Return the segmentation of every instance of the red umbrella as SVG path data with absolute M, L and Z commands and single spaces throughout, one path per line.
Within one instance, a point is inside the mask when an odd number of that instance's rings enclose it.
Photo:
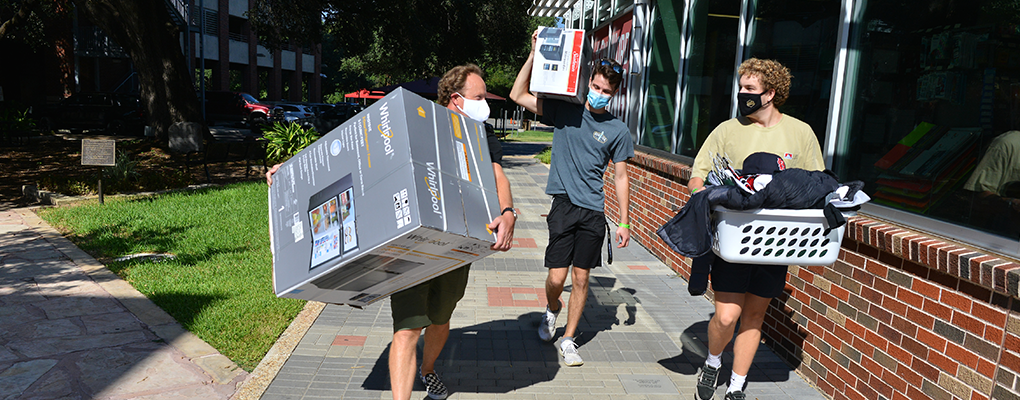
M 380 91 L 364 89 L 359 90 L 351 93 L 345 94 L 345 98 L 371 99 L 380 99 L 384 97 L 385 93 Z

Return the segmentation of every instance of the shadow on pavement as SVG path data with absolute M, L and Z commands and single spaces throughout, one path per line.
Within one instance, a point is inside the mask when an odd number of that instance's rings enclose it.
M 700 367 L 704 364 L 708 354 L 708 329 L 709 321 L 701 321 L 690 325 L 681 335 L 682 353 L 670 358 L 659 360 L 659 364 L 675 373 L 689 375 L 695 375 Z M 759 348 L 747 377 L 747 382 L 783 382 L 788 381 L 798 365 L 791 366 L 776 354 L 764 344 L 760 344 Z M 719 375 L 719 385 L 726 386 L 731 372 L 733 357 L 733 342 L 731 341 L 723 351 L 723 365 Z M 734 331 L 739 331 L 739 324 Z M 693 370 L 689 367 L 693 365 Z
M 444 383 L 452 393 L 460 392 L 471 393 L 507 393 L 539 383 L 553 380 L 560 368 L 558 352 L 554 346 L 539 340 L 534 333 L 532 321 L 537 320 L 541 314 L 534 312 L 521 315 L 515 320 L 497 320 L 461 328 L 451 329 L 449 338 L 444 349 L 436 363 L 436 368 Z M 373 366 L 372 370 L 361 384 L 362 389 L 386 391 L 390 390 L 388 363 L 389 346 L 387 346 Z M 417 348 L 417 359 L 420 365 L 424 343 L 420 338 Z M 414 390 L 424 390 L 424 386 L 417 379 Z
M 534 155 L 551 146 L 551 143 L 521 142 L 502 142 L 504 156 L 525 156 Z
M 612 289 L 618 279 L 612 277 L 592 276 L 589 280 L 589 293 L 585 309 L 578 327 L 575 342 L 580 348 L 591 341 L 601 332 L 611 331 L 614 326 L 623 325 L 627 326 L 634 325 L 636 321 L 637 305 L 640 301 L 635 297 L 636 290 L 631 288 L 622 288 Z M 620 304 L 625 305 L 625 311 L 628 318 L 621 322 L 618 313 Z M 563 328 L 559 328 L 557 333 L 562 336 Z

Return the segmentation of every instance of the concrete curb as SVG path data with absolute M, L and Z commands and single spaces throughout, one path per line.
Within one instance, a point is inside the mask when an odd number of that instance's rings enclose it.
M 278 373 L 313 323 L 325 307 L 325 303 L 309 301 L 288 327 L 281 335 L 253 371 L 241 384 L 239 388 L 231 398 L 231 400 L 255 400 L 260 398 Z
M 116 299 L 159 337 L 181 352 L 192 362 L 209 375 L 214 383 L 225 384 L 246 377 L 246 372 L 203 340 L 186 330 L 172 317 L 128 283 L 109 270 L 103 265 L 68 240 L 34 213 L 35 207 L 15 210 L 29 226 L 49 242 L 59 251 L 81 269 L 93 280 Z

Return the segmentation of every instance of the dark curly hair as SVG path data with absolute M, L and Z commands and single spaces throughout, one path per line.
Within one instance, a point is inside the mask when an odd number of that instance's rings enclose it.
M 619 63 L 610 59 L 603 59 L 595 62 L 595 65 L 592 72 L 592 78 L 596 75 L 602 75 L 613 88 L 614 91 L 619 88 L 623 78 L 622 73 L 623 70 Z M 621 72 L 617 72 L 613 67 L 617 68 Z
M 745 75 L 752 76 L 757 76 L 764 90 L 774 89 L 776 93 L 772 101 L 773 105 L 778 107 L 784 104 L 789 95 L 791 84 L 792 75 L 787 67 L 774 60 L 764 60 L 755 58 L 751 58 L 743 62 L 738 69 L 738 73 L 741 77 Z
M 439 82 L 438 87 L 437 100 L 441 106 L 448 106 L 452 94 L 463 89 L 467 77 L 471 74 L 476 74 L 484 79 L 483 71 L 476 64 L 467 64 L 455 67 L 446 72 Z

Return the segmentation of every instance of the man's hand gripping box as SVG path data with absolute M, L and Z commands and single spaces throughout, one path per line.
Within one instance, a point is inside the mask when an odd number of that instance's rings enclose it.
M 583 30 L 577 30 L 547 27 L 540 27 L 536 43 L 535 57 L 531 76 L 530 91 L 540 98 L 550 98 L 563 100 L 574 103 L 583 104 L 587 93 L 587 86 L 590 74 L 591 47 L 587 43 Z
M 273 263 L 273 280 L 276 296 L 351 305 L 361 307 L 493 253 L 494 234 L 486 225 L 500 214 L 495 179 L 484 126 L 405 90 L 397 89 L 281 165 L 269 190 L 269 217 Z

